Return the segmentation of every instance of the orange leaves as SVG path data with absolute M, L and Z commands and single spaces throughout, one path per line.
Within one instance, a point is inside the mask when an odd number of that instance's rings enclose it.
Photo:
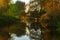
M 46 27 L 48 24 L 48 22 L 45 22 L 48 20 L 53 21 L 49 19 L 51 18 L 47 16 L 49 16 L 49 15 L 54 17 L 52 18 L 58 18 L 58 17 L 60 14 L 60 3 L 57 1 L 48 0 L 44 1 L 46 3 L 42 6 L 43 10 L 46 10 L 46 13 L 42 15 L 40 21 L 41 21 L 41 25 L 44 27 Z
M 55 1 L 55 0 L 54 1 L 50 0 L 45 0 L 47 1 L 43 1 L 45 2 L 44 6 L 42 6 L 43 10 L 46 10 L 47 14 L 49 14 L 53 16 L 55 16 L 60 15 L 60 2 L 59 1 Z
M 60 5 L 59 7 L 60 3 L 58 1 L 46 0 L 44 5 L 43 8 L 44 9 L 48 12 L 53 12 L 59 10 Z
M 21 19 L 22 22 L 27 23 L 28 23 L 28 17 L 24 16 L 22 16 Z
M 46 28 L 48 25 L 47 19 L 48 20 L 49 20 L 49 16 L 48 18 L 47 14 L 43 14 L 40 19 L 40 20 L 42 27 Z

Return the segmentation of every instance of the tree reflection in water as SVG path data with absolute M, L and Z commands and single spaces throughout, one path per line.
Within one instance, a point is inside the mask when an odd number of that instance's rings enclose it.
M 11 34 L 11 40 L 30 40 L 30 37 L 27 35 L 23 35 L 18 37 L 18 36 L 15 35 L 17 34 Z

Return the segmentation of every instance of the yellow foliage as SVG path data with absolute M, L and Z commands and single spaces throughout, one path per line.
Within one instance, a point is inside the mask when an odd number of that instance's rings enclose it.
M 49 24 L 44 22 L 44 19 L 46 21 L 46 20 L 51 20 L 49 19 L 50 18 L 49 16 L 53 16 L 53 18 L 58 18 L 58 16 L 60 16 L 60 3 L 58 1 L 46 0 L 46 1 L 44 1 L 46 3 L 42 6 L 43 10 L 46 10 L 46 13 L 42 15 L 40 20 L 41 20 L 41 25 L 44 26 L 44 27 L 48 25 Z M 52 21 L 52 20 L 51 21 Z
M 8 0 L 0 0 L 0 6 L 3 7 L 7 6 L 8 2 Z
M 45 11 L 49 14 L 55 15 L 60 15 L 56 13 L 60 13 L 60 2 L 59 1 L 55 1 L 55 0 L 54 1 L 50 0 L 46 0 L 45 2 L 44 0 L 44 5 L 41 7 L 45 10 L 47 10 Z M 53 13 L 54 14 L 52 14 L 52 13 Z

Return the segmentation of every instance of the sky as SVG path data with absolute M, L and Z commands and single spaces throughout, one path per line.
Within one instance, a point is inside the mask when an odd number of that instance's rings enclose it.
M 12 36 L 11 40 L 30 40 L 30 37 L 26 35 L 24 35 L 20 37 L 18 37 L 14 34 L 12 34 Z
M 25 4 L 27 4 L 31 1 L 29 0 L 19 0 L 17 1 L 25 2 Z M 15 3 L 16 3 L 17 0 L 13 0 L 10 2 Z
M 30 0 L 11 0 L 11 3 L 13 4 L 17 3 L 15 2 L 17 1 L 25 2 L 26 5 L 27 3 L 26 8 L 25 12 L 28 12 L 29 8 L 29 6 Z
M 26 3 L 27 4 L 31 1 L 29 0 L 21 0 L 21 1 Z

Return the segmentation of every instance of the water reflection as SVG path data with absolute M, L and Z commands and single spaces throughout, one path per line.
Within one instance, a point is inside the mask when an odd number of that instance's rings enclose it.
M 29 33 L 30 35 L 28 28 L 26 26 L 26 35 L 19 36 L 15 35 L 17 34 L 11 33 L 11 40 L 30 40 L 30 38 Z
M 30 40 L 30 37 L 26 35 L 20 36 L 19 37 L 15 35 L 17 34 L 11 34 L 11 40 Z
M 39 27 L 36 31 L 34 28 L 30 29 L 27 27 L 26 28 L 26 34 L 21 36 L 17 36 L 16 34 L 12 33 L 11 34 L 11 40 L 41 40 L 41 29 Z M 29 24 L 28 26 L 30 26 Z

